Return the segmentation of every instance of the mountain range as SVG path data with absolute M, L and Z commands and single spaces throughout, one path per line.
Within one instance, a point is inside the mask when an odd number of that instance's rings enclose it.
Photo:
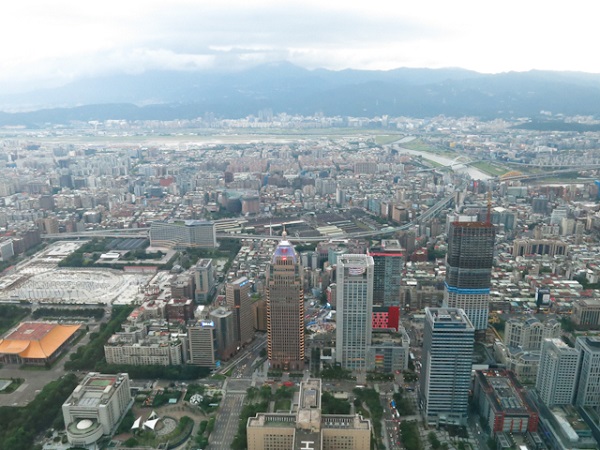
M 543 111 L 558 115 L 600 115 L 600 74 L 573 72 L 538 71 L 485 74 L 457 68 L 439 69 L 401 68 L 387 71 L 304 69 L 288 63 L 272 63 L 237 72 L 201 72 L 157 71 L 82 79 L 60 87 L 0 97 L 0 125 L 22 125 L 34 127 L 49 123 L 60 124 L 75 120 L 105 120 L 109 119 L 152 120 L 194 119 L 211 112 L 215 117 L 241 118 L 268 107 L 274 114 L 281 113 L 309 115 L 319 112 L 327 116 L 373 117 L 382 115 L 415 117 L 450 116 L 475 116 L 483 119 L 528 117 L 537 119 Z

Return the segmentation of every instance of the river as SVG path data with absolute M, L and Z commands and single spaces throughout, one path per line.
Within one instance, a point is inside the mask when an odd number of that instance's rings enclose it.
M 399 153 L 404 153 L 419 156 L 442 165 L 447 166 L 457 162 L 453 159 L 443 156 L 437 154 L 424 151 L 413 150 L 402 147 L 402 143 L 410 142 L 416 138 L 412 137 L 406 137 L 393 143 L 400 146 L 398 149 Z M 493 177 L 492 176 L 474 167 L 458 165 L 451 168 L 456 171 L 466 171 L 471 178 L 475 180 L 487 180 Z

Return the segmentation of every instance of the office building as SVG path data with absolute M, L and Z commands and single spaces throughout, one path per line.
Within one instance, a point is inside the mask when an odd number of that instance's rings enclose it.
M 424 336 L 420 390 L 424 416 L 429 424 L 466 424 L 468 408 L 468 394 L 471 387 L 471 380 L 472 360 L 475 330 L 469 319 L 463 310 L 458 308 L 425 308 L 425 317 Z
M 237 352 L 238 346 L 238 341 L 236 338 L 236 329 L 234 315 L 230 309 L 222 307 L 220 307 L 210 312 L 209 316 L 215 325 L 215 331 L 216 351 L 217 357 L 221 360 L 228 360 Z
M 367 254 L 373 258 L 374 264 L 373 297 L 373 304 L 383 306 L 399 306 L 400 298 L 401 278 L 404 265 L 404 255 L 403 250 L 398 240 L 382 240 L 380 246 L 371 248 Z
M 367 351 L 372 341 L 373 279 L 374 264 L 372 256 L 355 254 L 345 254 L 338 258 L 337 277 L 336 326 L 336 361 L 343 367 L 366 375 L 366 371 L 371 369 L 368 364 Z
M 215 368 L 217 364 L 216 349 L 217 347 L 215 331 L 215 323 L 211 320 L 204 319 L 190 322 L 187 329 L 188 336 L 189 364 L 211 368 Z
M 571 347 L 558 338 L 546 339 L 542 343 L 540 360 L 536 384 L 536 388 L 542 401 L 549 407 L 557 405 L 568 405 L 573 403 L 574 398 L 581 355 L 581 351 Z
M 251 283 L 246 277 L 242 277 L 232 282 L 226 284 L 226 303 L 233 313 L 234 317 L 235 336 L 238 344 L 240 347 L 252 341 L 254 333 L 253 322 L 253 315 L 250 295 Z
M 286 238 L 286 232 L 275 250 L 272 260 L 268 265 L 266 275 L 268 357 L 272 368 L 284 370 L 303 370 L 305 354 L 304 315 L 303 271 L 299 258 L 292 245 Z
M 573 303 L 573 309 L 571 319 L 577 326 L 588 326 L 595 327 L 600 325 L 600 299 L 593 298 L 577 299 Z
M 462 308 L 477 331 L 487 329 L 489 304 L 491 272 L 493 261 L 495 237 L 495 230 L 493 224 L 486 222 L 452 222 L 449 227 L 445 290 L 444 295 L 444 307 Z
M 561 334 L 561 327 L 559 322 L 554 319 L 548 319 L 543 322 L 533 316 L 526 316 L 524 317 L 512 318 L 507 321 L 505 325 L 504 342 L 507 346 L 524 350 L 540 350 L 544 339 L 560 338 Z
M 93 445 L 103 436 L 111 436 L 115 431 L 120 421 L 133 402 L 130 392 L 129 374 L 123 373 L 112 375 L 106 375 L 92 372 L 86 376 L 62 405 L 62 411 L 68 440 L 71 445 L 77 447 L 85 447 Z
M 590 407 L 597 408 L 600 404 L 600 337 L 593 337 L 581 336 L 576 339 L 575 348 L 581 352 L 580 372 L 575 400 L 575 405 L 581 407 Z
M 194 248 L 213 248 L 217 247 L 215 226 L 214 222 L 193 220 L 188 220 L 184 221 L 160 222 L 152 222 L 150 228 L 150 242 L 152 247 L 164 247 L 177 249 Z
M 247 424 L 247 438 L 248 450 L 363 450 L 371 448 L 370 443 L 372 426 L 368 419 L 363 419 L 360 415 L 322 414 L 321 407 L 321 399 L 322 391 L 320 379 L 309 379 L 301 383 L 300 388 L 298 411 L 294 413 L 259 413 L 254 417 L 249 418 Z
M 215 282 L 214 269 L 212 263 L 212 259 L 200 259 L 194 268 L 194 283 L 195 285 L 194 298 L 197 303 L 206 304 L 211 300 L 215 292 Z
M 267 332 L 267 305 L 266 300 L 262 299 L 256 301 L 252 304 L 254 329 L 257 331 Z

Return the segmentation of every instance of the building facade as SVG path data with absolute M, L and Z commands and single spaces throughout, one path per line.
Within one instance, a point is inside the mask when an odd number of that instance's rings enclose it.
M 374 271 L 374 264 L 372 256 L 355 254 L 345 254 L 338 258 L 337 277 L 336 326 L 336 362 L 340 363 L 342 367 L 364 374 L 370 369 L 367 354 L 372 338 L 373 283 Z
M 268 358 L 272 368 L 284 370 L 303 370 L 305 353 L 303 271 L 299 258 L 292 245 L 287 239 L 284 231 L 284 236 L 277 247 L 271 261 L 267 266 L 266 277 L 267 317 L 267 338 Z
M 110 337 L 104 347 L 105 358 L 108 364 L 135 365 L 180 365 L 184 362 L 183 357 L 183 342 L 178 338 L 174 338 L 167 332 L 134 333 L 126 332 L 119 332 Z
M 404 267 L 404 255 L 403 250 L 398 240 L 382 240 L 380 247 L 372 247 L 367 254 L 373 258 L 374 262 L 373 301 L 373 305 L 390 306 L 399 306 L 402 271 Z
M 253 322 L 253 314 L 250 296 L 251 283 L 246 277 L 242 277 L 226 285 L 226 298 L 227 306 L 233 311 L 235 327 L 236 339 L 240 347 L 252 341 L 254 335 Z
M 164 247 L 177 249 L 194 248 L 213 248 L 217 247 L 215 223 L 209 221 L 187 220 L 185 221 L 159 222 L 152 222 L 150 228 L 150 242 L 152 247 Z
M 191 322 L 188 325 L 187 331 L 188 335 L 189 363 L 204 367 L 214 368 L 217 362 L 216 353 L 215 323 L 211 320 L 204 319 Z
M 574 323 L 579 326 L 590 326 L 595 327 L 600 325 L 600 299 L 592 298 L 580 299 L 573 302 L 573 310 L 571 318 Z
M 396 332 L 391 329 L 385 329 L 373 330 L 371 346 L 368 349 L 368 362 L 367 366 L 374 370 L 386 373 L 393 373 L 397 371 L 408 369 L 408 365 L 410 350 L 410 339 L 404 328 L 400 327 L 400 331 Z
M 215 280 L 214 269 L 212 263 L 212 259 L 200 259 L 194 268 L 194 274 L 195 288 L 194 295 L 195 301 L 202 304 L 207 303 L 211 300 L 215 292 Z
M 96 373 L 89 373 L 62 405 L 62 411 L 68 439 L 71 445 L 85 447 L 92 445 L 103 436 L 109 436 L 113 434 L 120 421 L 133 402 L 130 392 L 129 376 L 125 373 L 113 375 L 107 375 Z
M 476 330 L 486 330 L 488 325 L 489 299 L 495 240 L 495 228 L 491 223 L 483 222 L 452 222 L 449 227 L 445 290 L 444 295 L 444 307 L 463 309 Z
M 581 355 L 581 351 L 570 347 L 559 338 L 545 339 L 542 344 L 540 360 L 536 384 L 536 388 L 542 401 L 549 407 L 556 405 L 568 405 L 573 403 L 576 387 Z
M 526 317 L 512 318 L 507 321 L 505 326 L 504 341 L 507 346 L 517 348 L 524 350 L 540 350 L 544 339 L 560 338 L 561 334 L 561 327 L 559 322 L 554 319 L 549 319 L 542 322 L 534 316 L 527 316 Z
M 468 395 L 471 383 L 472 360 L 475 330 L 468 317 L 462 309 L 454 308 L 426 308 L 420 388 L 424 416 L 429 424 L 466 424 L 468 408 Z
M 321 399 L 322 391 L 320 379 L 309 379 L 300 384 L 299 404 L 297 413 L 259 413 L 254 417 L 249 418 L 247 424 L 247 438 L 248 450 L 288 450 L 292 449 L 307 450 L 364 450 L 370 448 L 370 442 L 372 426 L 368 419 L 363 419 L 360 415 L 322 414 L 321 407 Z
M 575 348 L 581 352 L 580 372 L 575 400 L 575 405 L 581 407 L 598 407 L 600 404 L 600 338 L 594 337 L 581 336 L 576 339 Z

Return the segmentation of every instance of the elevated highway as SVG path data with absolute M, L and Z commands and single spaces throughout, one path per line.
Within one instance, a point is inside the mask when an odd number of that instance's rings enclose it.
M 418 217 L 406 224 L 396 227 L 389 227 L 379 230 L 374 230 L 352 233 L 336 236 L 296 237 L 292 236 L 288 236 L 288 240 L 294 242 L 317 242 L 326 241 L 332 239 L 352 239 L 369 238 L 383 236 L 410 229 L 414 226 L 421 224 L 431 219 L 441 211 L 445 209 L 453 202 L 455 193 L 453 192 L 440 200 Z M 90 231 L 53 234 L 46 234 L 42 235 L 43 239 L 65 240 L 86 238 L 88 239 L 100 237 L 103 238 L 149 238 L 149 228 L 133 229 L 94 230 Z M 280 236 L 261 235 L 251 234 L 230 234 L 221 232 L 216 235 L 217 239 L 229 238 L 241 240 L 245 239 L 268 240 L 281 240 Z M 466 182 L 457 188 L 457 190 L 463 190 L 466 186 Z

